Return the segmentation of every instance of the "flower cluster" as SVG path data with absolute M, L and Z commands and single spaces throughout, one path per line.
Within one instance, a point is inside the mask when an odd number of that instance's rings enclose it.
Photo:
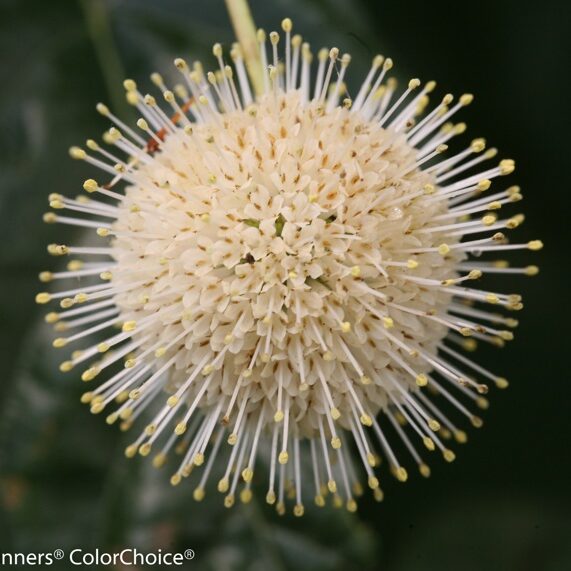
M 281 35 L 258 33 L 263 89 L 255 94 L 238 43 L 230 51 L 233 67 L 226 64 L 220 44 L 213 46 L 219 69 L 205 74 L 199 62 L 174 61 L 184 83 L 170 90 L 158 73 L 151 76 L 166 104 L 140 92 L 134 80 L 125 81 L 127 99 L 140 113 L 136 131 L 99 103 L 97 110 L 114 124 L 104 135 L 105 147 L 89 139 L 86 150 L 74 146 L 71 155 L 111 175 L 111 183 L 84 182 L 85 195 L 75 199 L 52 194 L 46 221 L 93 228 L 105 245 L 49 245 L 50 254 L 74 256 L 66 271 L 41 273 L 41 281 L 64 280 L 74 287 L 36 297 L 41 304 L 58 299 L 63 310 L 46 316 L 63 335 L 53 341 L 56 348 L 89 342 L 60 365 L 63 372 L 82 366 L 82 380 L 107 379 L 81 398 L 96 414 L 117 404 L 106 420 L 127 429 L 145 412 L 147 423 L 125 454 L 154 454 L 154 465 L 161 466 L 172 449 L 182 455 L 171 481 L 175 485 L 201 466 L 193 497 L 201 500 L 211 474 L 220 468 L 217 487 L 230 507 L 240 484 L 242 501 L 250 499 L 256 464 L 267 464 L 267 501 L 284 513 L 286 497 L 294 499 L 294 513 L 301 516 L 307 492 L 322 506 L 327 496 L 355 511 L 363 475 L 378 501 L 383 497 L 376 469 L 382 458 L 399 481 L 408 479 L 402 456 L 408 453 L 424 477 L 431 473 L 419 449 L 440 452 L 448 462 L 455 458 L 448 441 L 464 442 L 467 436 L 452 417 L 465 417 L 476 427 L 482 423 L 469 406 L 486 407 L 487 381 L 504 389 L 508 382 L 474 362 L 461 351 L 474 349 L 477 340 L 499 345 L 512 338 L 514 319 L 484 308 L 487 304 L 513 311 L 522 308 L 520 296 L 496 293 L 471 286 L 486 273 L 535 275 L 537 267 L 511 268 L 485 254 L 518 249 L 539 250 L 541 241 L 510 245 L 504 232 L 521 224 L 523 216 L 499 217 L 502 207 L 522 199 L 518 186 L 486 193 L 494 180 L 514 171 L 511 159 L 484 167 L 497 153 L 478 138 L 457 153 L 446 154 L 447 143 L 466 128 L 450 121 L 473 97 L 446 95 L 429 111 L 428 99 L 436 84 L 412 79 L 399 95 L 394 78 L 386 78 L 393 60 L 377 56 L 358 91 L 351 99 L 344 82 L 351 57 L 335 48 L 318 52 L 316 74 L 312 76 L 312 52 L 286 18 Z M 88 341 L 98 332 L 106 332 L 100 342 Z M 61 210 L 89 217 L 62 216 Z M 124 181 L 124 193 L 112 189 Z M 450 419 L 440 405 L 452 410 Z M 285 43 L 283 61 L 278 48 Z

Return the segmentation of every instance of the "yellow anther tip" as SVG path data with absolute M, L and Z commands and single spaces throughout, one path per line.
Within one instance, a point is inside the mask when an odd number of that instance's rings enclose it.
M 51 324 L 56 323 L 59 319 L 60 317 L 58 313 L 54 312 L 49 312 L 45 317 L 45 322 Z
M 474 98 L 473 94 L 466 93 L 468 94 L 464 94 L 460 97 L 459 101 L 461 105 L 466 106 L 470 104 L 473 100 Z
M 56 244 L 50 244 L 47 248 L 48 253 L 53 256 L 61 256 L 65 255 L 69 253 L 69 249 L 66 245 Z
M 365 414 L 360 415 L 360 419 L 361 423 L 365 426 L 372 426 L 373 422 L 372 423 L 372 419 L 369 415 Z
M 463 444 L 467 442 L 467 433 L 461 430 L 456 430 L 454 433 L 454 437 L 457 442 Z
M 165 464 L 167 456 L 163 453 L 159 453 L 153 458 L 152 463 L 153 467 L 158 468 L 160 468 Z
M 445 449 L 442 454 L 443 454 L 444 459 L 448 462 L 452 462 L 454 461 L 456 457 L 454 452 L 453 451 L 449 449 Z
M 125 456 L 128 458 L 133 458 L 136 454 L 138 450 L 138 446 L 134 444 L 132 444 L 125 449 Z
M 229 480 L 226 478 L 222 478 L 218 483 L 217 488 L 220 493 L 224 493 L 228 490 L 229 486 Z
M 496 222 L 497 218 L 495 215 L 487 215 L 482 218 L 482 222 L 485 226 L 489 226 Z
M 45 304 L 51 301 L 51 297 L 49 293 L 43 292 L 36 294 L 35 300 L 37 304 Z
M 102 412 L 104 410 L 105 406 L 104 402 L 100 400 L 96 400 L 94 399 L 91 406 L 90 411 L 93 414 L 98 414 Z M 98 398 L 102 398 L 100 397 L 95 397 Z
M 353 266 L 351 269 L 351 275 L 354 277 L 359 277 L 361 274 L 361 270 L 359 266 Z
M 86 154 L 84 150 L 79 147 L 75 146 L 74 146 L 69 149 L 69 155 L 74 159 L 78 160 L 82 160 L 86 158 Z
M 419 471 L 422 476 L 426 478 L 428 478 L 429 477 L 431 473 L 430 468 L 429 466 L 423 463 L 419 465 Z
M 486 145 L 486 141 L 482 138 L 478 138 L 473 140 L 470 145 L 472 151 L 478 153 L 484 150 Z
M 438 247 L 438 253 L 443 256 L 447 255 L 450 251 L 450 247 L 445 243 L 444 243 L 439 246 Z
M 98 188 L 98 183 L 93 179 L 87 179 L 83 184 L 83 188 L 86 192 L 90 193 L 95 192 Z
M 315 505 L 319 507 L 324 507 L 325 505 L 325 501 L 324 497 L 320 494 L 315 496 L 314 501 Z
M 540 240 L 533 240 L 529 242 L 528 243 L 528 248 L 533 251 L 537 251 L 542 249 L 543 247 L 543 242 Z
M 122 327 L 122 331 L 125 332 L 130 332 L 135 330 L 136 328 L 136 321 L 131 320 L 133 321 L 127 321 L 123 323 Z
M 477 190 L 480 191 L 484 191 L 489 189 L 491 185 L 491 181 L 488 179 L 483 179 L 477 183 Z
M 71 361 L 63 361 L 59 366 L 59 370 L 62 372 L 68 372 L 72 370 L 73 366 L 73 362 Z
M 108 107 L 104 104 L 102 103 L 98 103 L 96 106 L 96 108 L 97 112 L 104 116 L 110 115 L 109 114 L 110 112 Z
M 509 384 L 508 380 L 502 377 L 498 377 L 495 381 L 497 388 L 501 389 L 505 389 L 508 388 Z
M 151 444 L 149 443 L 145 443 L 141 445 L 139 449 L 139 454 L 142 456 L 148 456 L 151 451 Z
M 379 487 L 379 483 L 378 478 L 377 478 L 374 476 L 370 476 L 368 479 L 368 485 L 370 489 L 374 490 L 378 488 Z
M 240 493 L 240 501 L 245 504 L 249 503 L 251 501 L 252 497 L 252 493 L 251 489 L 247 488 L 244 488 Z
M 185 60 L 181 58 L 177 58 L 174 60 L 174 64 L 177 69 L 182 70 L 186 69 L 188 68 L 187 64 Z
M 296 517 L 300 517 L 304 515 L 304 506 L 301 504 L 296 504 L 294 507 L 293 512 Z
M 81 292 L 83 293 L 79 293 L 74 296 L 73 301 L 75 303 L 85 303 L 89 298 L 89 296 L 85 293 Z
M 202 374 L 206 376 L 207 375 L 208 375 L 214 371 L 214 366 L 211 364 L 207 364 L 202 370 Z
M 423 438 L 423 443 L 426 448 L 431 451 L 432 451 L 435 449 L 435 445 L 433 440 L 432 439 L 432 438 L 426 436 L 424 437 Z
M 284 32 L 291 32 L 293 25 L 292 21 L 290 18 L 286 18 L 282 20 L 281 25 Z
M 346 508 L 349 512 L 354 513 L 357 511 L 357 502 L 353 499 L 349 499 L 346 503 Z
M 53 276 L 52 272 L 46 271 L 39 273 L 39 280 L 44 283 L 50 282 L 53 278 Z
M 185 432 L 187 427 L 185 423 L 181 422 L 182 423 L 177 424 L 174 431 L 176 435 L 181 435 Z
M 82 381 L 87 382 L 93 380 L 99 373 L 100 372 L 98 368 L 94 367 L 90 367 L 90 368 L 83 372 L 81 376 Z
M 48 224 L 54 223 L 57 221 L 57 217 L 55 213 L 50 212 L 46 212 L 42 217 L 43 222 L 46 223 L 50 223 Z
M 379 54 L 373 58 L 373 67 L 377 68 L 381 66 L 382 65 L 385 57 Z

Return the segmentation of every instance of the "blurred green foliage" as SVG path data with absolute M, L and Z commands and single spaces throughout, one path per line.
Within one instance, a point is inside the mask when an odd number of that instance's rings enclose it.
M 233 41 L 222 0 L 0 0 L 0 48 L 3 84 L 0 93 L 0 304 L 2 381 L 0 387 L 0 551 L 36 551 L 85 546 L 111 549 L 123 546 L 177 550 L 191 547 L 197 552 L 194 569 L 326 569 L 563 571 L 571 568 L 568 423 L 571 392 L 563 364 L 568 270 L 566 259 L 568 184 L 565 174 L 567 102 L 564 98 L 568 50 L 563 1 L 484 0 L 478 3 L 353 0 L 251 0 L 257 23 L 271 29 L 287 14 L 313 46 L 336 44 L 353 54 L 352 76 L 357 78 L 377 51 L 393 56 L 402 75 L 438 79 L 443 92 L 473 91 L 479 98 L 467 114 L 471 137 L 487 135 L 490 142 L 517 159 L 529 222 L 520 233 L 521 240 L 540 237 L 546 242 L 540 278 L 508 286 L 524 293 L 527 303 L 517 341 L 501 354 L 489 351 L 482 358 L 513 381 L 508 393 L 494 394 L 485 429 L 473 435 L 453 466 L 436 465 L 428 482 L 415 478 L 405 486 L 388 481 L 385 504 L 364 504 L 358 517 L 341 511 L 308 511 L 302 521 L 278 517 L 261 503 L 227 510 L 213 493 L 200 505 L 192 501 L 189 486 L 170 488 L 167 476 L 142 460 L 126 462 L 122 452 L 126 439 L 79 405 L 80 383 L 72 374 L 61 376 L 33 295 L 40 289 L 35 276 L 50 263 L 44 248 L 49 241 L 67 241 L 74 232 L 40 223 L 48 192 L 76 193 L 90 172 L 67 158 L 67 147 L 102 131 L 107 125 L 92 109 L 101 100 L 128 114 L 121 95 L 124 72 L 142 82 L 157 68 L 169 76 L 173 57 L 184 55 L 208 59 L 212 43 Z

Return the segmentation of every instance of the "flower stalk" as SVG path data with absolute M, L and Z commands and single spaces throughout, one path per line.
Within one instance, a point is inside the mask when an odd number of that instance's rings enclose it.
M 248 74 L 252 83 L 253 88 L 257 96 L 261 95 L 264 90 L 263 77 L 263 72 L 259 48 L 256 35 L 256 30 L 253 18 L 247 0 L 226 0 L 226 5 L 235 33 L 240 45 Z

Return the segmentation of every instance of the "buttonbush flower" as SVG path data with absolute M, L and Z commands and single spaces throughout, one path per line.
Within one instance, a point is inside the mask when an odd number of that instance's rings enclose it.
M 478 428 L 482 423 L 473 408 L 487 408 L 488 383 L 504 389 L 508 382 L 466 356 L 480 342 L 502 346 L 517 323 L 508 313 L 523 308 L 520 295 L 491 292 L 477 283 L 487 274 L 536 274 L 536 266 L 516 268 L 488 256 L 521 249 L 539 250 L 542 242 L 509 243 L 506 232 L 522 224 L 522 214 L 502 216 L 504 209 L 522 198 L 519 188 L 502 182 L 514 169 L 514 160 L 493 161 L 497 154 L 479 138 L 453 152 L 447 152 L 449 141 L 465 131 L 465 123 L 454 123 L 457 112 L 472 102 L 472 95 L 445 95 L 428 104 L 436 83 L 411 79 L 402 91 L 389 76 L 393 61 L 378 54 L 359 88 L 350 96 L 345 81 L 351 58 L 336 48 L 319 50 L 316 58 L 286 18 L 279 33 L 258 30 L 253 42 L 235 43 L 227 56 L 219 43 L 212 48 L 217 65 L 207 73 L 199 62 L 174 61 L 182 82 L 170 88 L 158 73 L 151 76 L 155 94 L 145 94 L 133 80 L 125 80 L 126 98 L 141 116 L 134 126 L 126 124 L 102 103 L 96 109 L 112 124 L 100 144 L 88 139 L 86 148 L 72 147 L 70 155 L 108 174 L 111 182 L 84 181 L 85 194 L 75 199 L 52 193 L 45 221 L 90 228 L 99 243 L 48 246 L 51 255 L 72 257 L 65 271 L 42 272 L 41 281 L 67 283 L 60 291 L 37 295 L 39 304 L 57 300 L 62 309 L 46 315 L 60 335 L 52 344 L 73 351 L 60 370 L 81 369 L 81 380 L 97 385 L 81 397 L 94 413 L 107 412 L 107 423 L 139 428 L 125 455 L 152 455 L 158 468 L 174 450 L 180 455 L 171 483 L 193 475 L 195 499 L 200 501 L 214 478 L 227 506 L 251 499 L 253 485 L 265 489 L 267 501 L 283 513 L 290 498 L 295 515 L 302 515 L 309 496 L 320 507 L 329 499 L 353 512 L 366 484 L 381 501 L 382 463 L 401 483 L 407 480 L 410 463 L 426 478 L 431 473 L 425 457 L 438 452 L 449 462 L 455 458 L 451 443 L 466 441 L 465 420 Z

